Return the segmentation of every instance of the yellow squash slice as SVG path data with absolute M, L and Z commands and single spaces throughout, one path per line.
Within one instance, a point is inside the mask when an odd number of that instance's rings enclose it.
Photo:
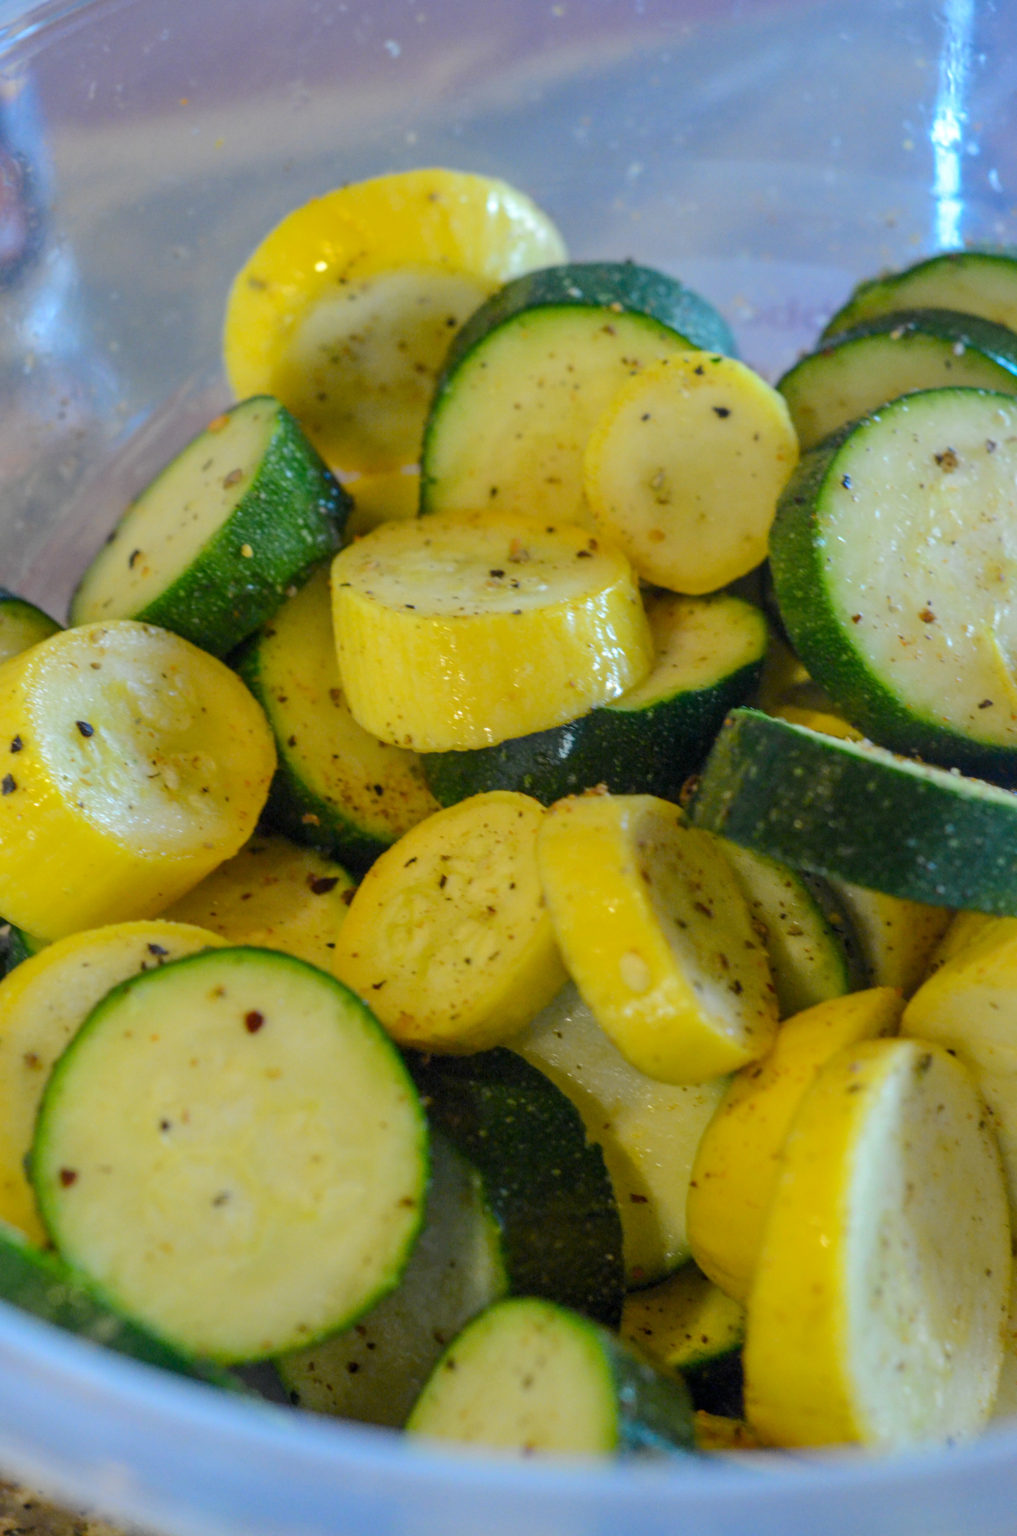
M 939 1046 L 912 1039 L 876 1039 L 845 1049 L 827 1063 L 803 1098 L 785 1145 L 747 1311 L 745 1397 L 748 1420 L 765 1442 L 792 1446 L 853 1442 L 884 1448 L 969 1437 L 983 1426 L 991 1411 L 1001 1367 L 1010 1275 L 1010 1230 L 997 1148 L 974 1082 L 964 1067 Z
M 822 1067 L 838 1051 L 861 1040 L 895 1032 L 904 1003 L 897 990 L 876 987 L 824 1001 L 789 1018 L 782 1025 L 768 1056 L 737 1073 L 700 1142 L 692 1169 L 686 1212 L 691 1250 L 701 1270 L 727 1294 L 743 1302 L 747 1298 L 756 1267 L 765 1221 L 778 1172 L 781 1149 L 801 1098 Z
M 594 794 L 557 801 L 548 814 L 537 841 L 540 871 L 556 934 L 568 969 L 600 1025 L 629 1062 L 650 1077 L 673 1083 L 705 1082 L 766 1053 L 777 1025 L 777 1001 L 766 955 L 733 872 L 714 839 L 689 827 L 678 807 L 656 797 Z
M 371 866 L 354 896 L 336 943 L 334 973 L 365 1000 L 397 1043 L 431 1051 L 465 1053 L 490 1048 L 512 1037 L 559 989 L 566 979 L 541 891 L 536 862 L 536 839 L 545 811 L 537 800 L 515 792 L 495 791 L 464 800 L 418 824 Z
M 225 314 L 224 353 L 227 374 L 238 398 L 268 392 L 285 402 L 334 469 L 374 473 L 415 463 L 432 388 L 453 332 L 487 296 L 508 279 L 565 258 L 565 243 L 551 219 L 520 191 L 497 179 L 437 167 L 395 173 L 345 185 L 294 210 L 266 236 L 235 277 Z
M 241 846 L 252 833 L 267 794 L 275 762 L 274 742 L 262 711 L 237 676 L 222 663 L 176 635 L 135 621 L 119 620 L 62 631 L 0 665 L 0 912 L 16 925 L 46 940 L 102 923 L 155 915 Z
M 110 989 L 128 977 L 188 954 L 224 945 L 226 941 L 207 929 L 183 922 L 150 920 L 113 924 L 63 937 L 21 964 L 0 982 L 0 1103 L 0 1220 L 9 1222 L 41 1245 L 47 1237 L 37 1212 L 34 1195 L 25 1173 L 25 1158 L 30 1149 L 38 1105 L 53 1064 L 91 1010 Z
M 353 717 L 381 741 L 423 752 L 483 746 L 566 722 L 636 686 L 649 672 L 654 646 L 634 573 L 623 555 L 576 526 L 549 527 L 514 515 L 480 512 L 473 514 L 435 514 L 416 521 L 387 523 L 339 553 L 332 566 L 333 621 L 342 682 Z
M 779 496 L 798 460 L 798 441 L 783 397 L 743 363 L 716 353 L 690 350 L 654 364 L 625 382 L 589 437 L 584 456 L 584 488 L 596 528 L 621 546 L 644 581 L 682 593 L 701 594 L 716 590 L 758 566 L 766 557 L 768 536 Z

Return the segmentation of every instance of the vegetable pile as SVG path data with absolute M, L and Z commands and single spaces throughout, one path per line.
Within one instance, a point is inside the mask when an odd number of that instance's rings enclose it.
M 1010 1254 L 1017 1162 L 1017 261 L 996 252 L 949 253 L 863 285 L 775 388 L 739 360 L 725 319 L 674 277 L 628 262 L 570 262 L 554 222 L 514 187 L 480 176 L 427 168 L 346 186 L 291 213 L 238 272 L 226 308 L 223 355 L 235 400 L 135 498 L 79 580 L 66 625 L 0 588 L 0 909 L 8 925 L 0 1020 L 0 1296 L 108 1346 L 239 1393 L 254 1390 L 244 1367 L 269 1360 L 294 1406 L 523 1454 L 706 1453 L 746 1446 L 956 1442 L 1017 1404 Z

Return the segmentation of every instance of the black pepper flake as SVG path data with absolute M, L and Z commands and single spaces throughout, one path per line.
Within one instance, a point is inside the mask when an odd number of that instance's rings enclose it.
M 0 782 L 0 794 L 5 796 L 15 791 L 18 786 L 12 774 L 7 773 Z
M 169 950 L 165 947 L 155 941 L 147 943 L 148 952 L 157 957 L 165 957 L 169 954 Z
M 89 738 L 94 735 L 94 726 L 90 723 L 84 720 L 75 720 L 76 727 L 82 737 Z
M 20 735 L 17 735 L 11 740 L 9 750 L 12 754 L 20 752 L 23 748 L 23 741 Z
M 844 489 L 852 489 L 852 483 L 851 476 L 846 473 L 841 476 L 840 483 Z
M 977 709 L 982 710 L 993 707 L 993 699 L 986 698 L 979 702 Z
M 133 549 L 129 555 L 127 563 L 129 568 L 132 568 L 141 556 L 142 552 L 140 549 Z
M 500 568 L 493 568 L 489 570 L 489 576 L 495 579 L 499 579 L 505 577 L 505 570 Z
M 723 406 L 718 406 L 716 405 L 712 407 L 715 415 L 719 418 L 724 419 L 730 416 L 731 412 L 730 408 Z
M 308 876 L 308 887 L 314 895 L 324 895 L 332 891 L 338 883 L 338 877 L 320 876 Z
M 245 1028 L 249 1033 L 253 1034 L 259 1031 L 265 1022 L 264 1016 L 259 1010 L 253 1009 L 245 1013 L 244 1022 Z

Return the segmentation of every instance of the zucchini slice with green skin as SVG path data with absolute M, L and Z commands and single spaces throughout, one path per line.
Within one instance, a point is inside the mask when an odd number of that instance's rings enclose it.
M 467 1326 L 441 1358 L 409 1417 L 407 1428 L 412 1434 L 479 1445 L 524 1456 L 551 1454 L 607 1455 L 695 1450 L 694 1419 L 688 1392 L 680 1377 L 659 1372 L 614 1334 L 569 1309 L 536 1298 L 526 1297 L 498 1301 Z
M 253 396 L 219 416 L 191 441 L 132 503 L 80 581 L 71 601 L 70 622 L 76 624 L 119 617 L 139 618 L 182 635 L 216 656 L 225 656 L 279 607 L 288 593 L 306 580 L 314 566 L 339 548 L 352 502 L 285 407 L 270 396 Z
M 442 1352 L 469 1319 L 508 1292 L 512 1278 L 506 1267 L 504 1247 L 485 1193 L 485 1182 L 474 1165 L 457 1153 L 439 1129 L 431 1127 L 431 1178 L 423 1226 L 398 1287 L 352 1326 L 311 1347 L 282 1356 L 275 1365 L 292 1404 L 308 1410 L 391 1427 L 401 1427 Z
M 1009 533 L 1017 465 L 1017 398 L 995 391 L 948 388 L 906 394 L 805 454 L 779 505 L 771 535 L 770 566 L 784 623 L 803 664 L 856 727 L 889 749 L 1000 781 L 1017 780 L 1017 602 L 1017 560 Z
M 690 1256 L 685 1205 L 697 1146 L 730 1081 L 723 1076 L 701 1084 L 665 1084 L 650 1078 L 626 1061 L 602 1029 L 572 983 L 567 985 L 509 1047 L 550 1079 L 572 1102 L 581 1116 L 590 1142 L 600 1147 L 613 1184 L 621 1222 L 626 1285 L 633 1288 L 654 1283 L 684 1264 Z
M 317 848 L 355 869 L 363 869 L 412 826 L 437 809 L 416 754 L 380 741 L 353 719 L 341 683 L 332 625 L 328 563 L 324 564 L 234 656 L 231 662 L 264 710 L 276 741 L 277 765 L 262 818 L 263 825 L 278 830 L 298 842 Z
M 620 1330 L 622 1338 L 636 1347 L 661 1368 L 682 1373 L 696 1410 L 740 1419 L 744 1413 L 741 1353 L 745 1329 L 745 1308 L 713 1283 L 691 1262 L 657 1286 L 627 1295 Z
M 777 387 L 786 400 L 803 450 L 812 446 L 849 421 L 873 411 L 901 394 L 946 385 L 984 388 L 1017 394 L 1017 334 L 1006 327 L 978 317 L 943 309 L 900 310 L 866 319 L 846 332 L 831 336 L 816 350 L 799 360 L 779 381 Z
M 409 1068 L 427 1108 L 430 1121 L 479 1172 L 500 1235 L 506 1272 L 516 1293 L 547 1298 L 577 1310 L 611 1327 L 620 1319 L 624 1290 L 621 1224 L 613 1189 L 600 1148 L 589 1143 L 578 1110 L 545 1074 L 505 1047 L 465 1057 L 407 1055 Z
M 750 698 L 760 677 L 767 641 L 766 620 L 756 606 L 727 594 L 695 599 L 658 591 L 647 596 L 646 608 L 656 656 L 649 677 L 617 699 L 566 724 L 485 747 L 423 754 L 420 761 L 429 786 L 440 803 L 447 805 L 481 791 L 498 788 L 523 790 L 549 805 L 559 798 L 602 784 L 614 793 L 648 793 L 676 801 L 687 776 L 699 767 L 728 710 Z
M 1012 915 L 1017 913 L 1017 795 L 999 786 L 895 755 L 870 743 L 838 739 L 751 709 L 736 709 L 721 729 L 688 810 L 692 824 L 799 868 L 845 880 L 912 901 Z
M 426 1119 L 400 1057 L 366 1006 L 332 976 L 278 951 L 238 947 L 207 950 L 128 979 L 97 1004 L 54 1067 L 40 1107 L 31 1155 L 31 1175 L 44 1225 L 62 1257 L 89 1276 L 110 1305 L 184 1349 L 227 1364 L 270 1357 L 349 1324 L 396 1284 L 421 1222 L 428 1167 Z
M 554 266 L 513 280 L 479 308 L 456 335 L 438 381 L 424 435 L 421 463 L 421 512 L 469 510 L 493 506 L 536 518 L 588 523 L 583 490 L 583 453 L 591 431 L 626 378 L 652 362 L 699 345 L 721 353 L 729 349 L 731 335 L 712 309 L 672 278 L 626 262 Z
M 0 662 L 57 632 L 61 626 L 38 606 L 0 585 Z
M 6 975 L 27 959 L 40 952 L 50 941 L 35 936 L 12 924 L 8 924 L 2 963 L 0 974 Z
M 1017 331 L 1017 250 L 1004 247 L 943 251 L 898 271 L 884 274 L 859 283 L 845 304 L 835 312 L 823 330 L 824 339 L 846 329 L 872 316 L 909 307 L 945 308 L 979 316 Z

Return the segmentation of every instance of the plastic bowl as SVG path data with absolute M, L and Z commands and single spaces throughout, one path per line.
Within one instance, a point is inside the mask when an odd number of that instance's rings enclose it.
M 500 174 L 526 188 L 556 216 L 577 256 L 632 257 L 673 270 L 725 310 L 747 359 L 772 374 L 788 363 L 857 278 L 947 244 L 1014 237 L 1017 143 L 1013 102 L 1017 21 L 1012 9 L 976 0 L 526 0 L 200 0 L 54 0 L 27 10 L 0 0 L 0 579 L 58 611 L 81 564 L 131 493 L 225 397 L 217 344 L 229 277 L 268 227 L 293 205 L 348 178 L 431 162 Z M 176 1536 L 343 1533 L 367 1536 L 588 1536 L 631 1529 L 643 1536 L 787 1536 L 814 1531 L 875 1536 L 1012 1536 L 1017 1495 L 1017 1434 L 1001 1425 L 972 1446 L 883 1459 L 846 1455 L 621 1465 L 526 1465 L 421 1449 L 390 1435 L 228 1397 L 113 1357 L 0 1304 L 0 1468 L 51 1493 Z

